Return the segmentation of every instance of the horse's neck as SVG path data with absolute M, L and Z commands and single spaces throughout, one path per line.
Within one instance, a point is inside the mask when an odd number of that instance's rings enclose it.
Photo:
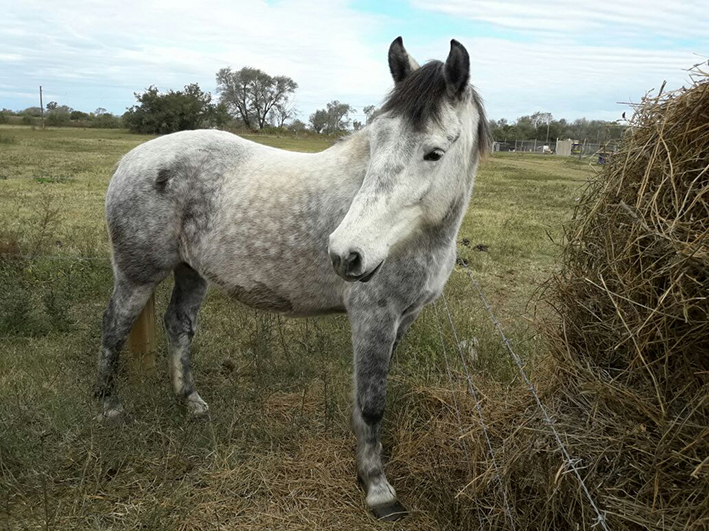
M 349 181 L 352 180 L 358 181 L 361 185 L 370 156 L 369 134 L 366 128 L 338 141 L 333 146 L 321 153 L 324 160 L 327 160 L 339 166 L 339 171 L 332 177 L 336 181 L 341 179 Z

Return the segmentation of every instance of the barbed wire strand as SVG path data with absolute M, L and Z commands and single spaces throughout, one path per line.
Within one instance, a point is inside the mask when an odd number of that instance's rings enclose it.
M 454 339 L 464 370 L 470 394 L 473 396 L 477 412 L 482 428 L 487 447 L 492 460 L 496 478 L 502 491 L 506 514 L 510 522 L 511 528 L 516 531 L 514 520 L 507 496 L 507 491 L 501 477 L 495 454 L 484 419 L 478 394 L 472 381 L 472 377 L 467 364 L 450 311 L 445 294 L 440 297 L 443 299 L 445 309 Z
M 599 525 L 606 531 L 609 531 L 605 517 L 601 512 L 594 501 L 576 465 L 580 460 L 573 461 L 557 430 L 553 420 L 542 403 L 533 384 L 529 379 L 524 369 L 524 365 L 519 357 L 514 351 L 499 322 L 495 316 L 480 286 L 474 278 L 467 264 L 463 261 L 461 261 L 467 275 L 478 294 L 487 312 L 507 349 L 514 361 L 530 392 L 542 413 L 545 422 L 551 430 L 559 447 L 563 454 L 569 467 L 575 474 L 588 500 L 597 516 L 596 521 L 591 527 Z
M 461 435 L 461 440 L 465 454 L 470 456 L 470 450 L 468 446 L 467 441 L 463 436 L 465 432 L 463 426 L 461 413 L 455 393 L 452 375 L 448 358 L 448 353 L 445 344 L 445 340 L 438 310 L 438 303 L 434 301 L 434 311 L 436 318 L 436 322 L 441 344 L 441 347 L 444 360 L 450 388 Z M 480 514 L 481 511 L 478 507 L 478 517 L 480 524 L 480 529 L 483 530 L 484 526 L 483 518 Z M 472 466 L 470 461 L 468 461 L 468 472 L 472 477 Z

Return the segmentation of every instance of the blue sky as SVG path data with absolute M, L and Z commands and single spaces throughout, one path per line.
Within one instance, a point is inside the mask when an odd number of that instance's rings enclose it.
M 204 90 L 215 92 L 214 74 L 220 67 L 256 66 L 271 74 L 288 74 L 300 84 L 295 100 L 302 119 L 334 98 L 352 104 L 360 114 L 364 105 L 379 104 L 392 85 L 385 58 L 390 40 L 402 34 L 407 50 L 421 63 L 429 59 L 446 59 L 451 37 L 461 41 L 470 52 L 473 82 L 482 94 L 490 117 L 511 119 L 538 111 L 552 112 L 555 117 L 616 119 L 628 108 L 617 102 L 637 102 L 645 92 L 667 80 L 668 89 L 688 84 L 688 68 L 709 58 L 709 0 L 656 2 L 635 0 L 608 2 L 533 1 L 451 0 L 326 0 L 296 1 L 174 0 L 105 2 L 101 0 L 24 0 L 5 3 L 0 20 L 0 108 L 20 109 L 37 104 L 38 85 L 44 85 L 45 101 L 53 100 L 87 112 L 102 107 L 119 114 L 135 102 L 133 93 L 153 84 L 166 91 L 197 81 Z

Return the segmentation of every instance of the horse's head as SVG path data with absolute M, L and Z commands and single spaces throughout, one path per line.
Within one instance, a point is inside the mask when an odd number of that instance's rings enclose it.
M 429 227 L 435 227 L 449 217 L 453 206 L 468 200 L 479 155 L 487 149 L 489 144 L 487 126 L 481 103 L 469 81 L 469 57 L 465 48 L 453 39 L 447 62 L 432 61 L 421 67 L 406 51 L 399 36 L 390 46 L 388 59 L 395 86 L 382 107 L 382 111 L 365 130 L 369 137 L 370 161 L 362 184 L 346 216 L 329 238 L 329 253 L 336 272 L 347 281 L 368 281 L 399 245 Z

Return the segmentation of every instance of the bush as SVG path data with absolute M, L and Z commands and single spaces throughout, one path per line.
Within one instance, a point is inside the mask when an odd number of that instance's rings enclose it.
M 222 106 L 216 106 L 211 103 L 211 94 L 203 92 L 196 83 L 185 86 L 184 91 L 170 91 L 163 94 L 159 93 L 157 87 L 151 86 L 143 94 L 134 94 L 139 104 L 132 107 L 124 114 L 123 119 L 125 124 L 132 132 L 146 134 L 166 134 L 178 131 L 196 129 L 213 125 L 226 121 L 226 109 Z
M 89 120 L 91 116 L 87 113 L 80 111 L 76 110 L 72 110 L 70 114 L 70 120 L 74 121 L 81 120 Z
M 98 128 L 113 129 L 122 127 L 122 119 L 118 116 L 106 113 L 94 117 L 90 122 L 90 127 L 94 128 Z
M 46 124 L 50 126 L 57 126 L 66 125 L 70 120 L 70 113 L 60 110 L 54 110 L 49 113 L 46 117 Z

